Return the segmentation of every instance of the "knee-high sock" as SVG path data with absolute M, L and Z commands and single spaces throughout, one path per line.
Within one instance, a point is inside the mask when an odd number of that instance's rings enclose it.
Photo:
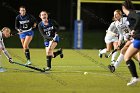
M 106 47 L 104 50 L 103 48 L 100 52 L 101 54 L 105 54 L 107 51 Z
M 138 77 L 135 64 L 133 61 L 134 60 L 128 59 L 130 60 L 126 61 L 126 63 L 130 72 L 132 76 L 133 77 L 137 77 L 138 79 Z
M 47 56 L 47 67 L 50 67 L 51 69 L 51 62 L 52 56 Z
M 117 51 L 113 53 L 112 56 L 111 61 L 114 61 L 116 56 L 117 56 L 118 51 L 117 53 Z
M 25 55 L 27 60 L 30 60 L 30 53 L 29 49 L 25 49 Z
M 114 67 L 117 68 L 123 60 L 124 59 L 124 55 L 120 53 L 120 54 L 115 63 L 114 62 Z
M 59 50 L 55 51 L 57 52 L 53 52 L 54 56 L 54 58 L 60 54 L 61 54 L 61 51 Z

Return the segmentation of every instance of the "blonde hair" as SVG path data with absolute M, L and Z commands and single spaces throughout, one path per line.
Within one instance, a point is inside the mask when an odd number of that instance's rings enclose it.
M 118 10 L 113 11 L 116 12 L 120 15 L 122 16 L 122 11 L 117 9 Z
M 121 17 L 122 15 L 122 11 L 118 9 L 113 12 L 117 12 Z M 115 18 L 113 16 L 112 20 L 115 21 Z
M 2 33 L 4 31 L 11 32 L 10 28 L 8 27 L 3 27 L 2 29 Z

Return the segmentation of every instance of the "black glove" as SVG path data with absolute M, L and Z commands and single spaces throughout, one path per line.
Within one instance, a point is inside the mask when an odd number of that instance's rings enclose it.
M 9 58 L 9 62 L 12 63 L 13 63 L 13 59 L 11 58 Z

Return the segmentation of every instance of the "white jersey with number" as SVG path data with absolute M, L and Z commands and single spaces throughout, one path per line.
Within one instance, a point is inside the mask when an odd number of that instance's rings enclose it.
M 129 23 L 127 19 L 127 17 L 124 17 L 119 20 L 121 21 L 116 21 L 115 24 L 118 30 L 122 32 L 124 37 L 124 40 L 127 40 L 129 36 L 131 31 L 129 27 Z

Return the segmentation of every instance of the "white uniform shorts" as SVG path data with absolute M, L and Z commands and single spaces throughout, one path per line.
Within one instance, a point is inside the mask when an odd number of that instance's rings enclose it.
M 106 44 L 113 42 L 118 42 L 119 41 L 118 37 L 108 34 L 106 34 L 105 39 L 105 43 L 108 43 Z

